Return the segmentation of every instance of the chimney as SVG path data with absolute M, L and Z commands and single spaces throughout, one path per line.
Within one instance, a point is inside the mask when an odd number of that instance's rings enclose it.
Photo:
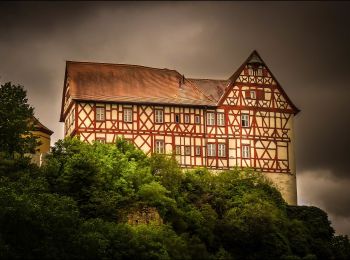
M 183 86 L 185 82 L 185 78 L 183 74 L 182 76 L 179 80 L 179 86 L 181 89 L 182 84 Z

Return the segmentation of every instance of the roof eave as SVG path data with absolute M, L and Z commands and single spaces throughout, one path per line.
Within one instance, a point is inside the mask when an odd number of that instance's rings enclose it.
M 67 72 L 68 62 L 70 61 L 66 61 L 65 72 L 64 84 L 63 89 L 62 97 L 61 108 L 60 118 L 59 122 L 64 122 L 64 108 L 65 94 L 66 86 L 67 76 Z
M 72 98 L 72 100 L 80 102 L 92 102 L 111 103 L 130 104 L 150 105 L 156 105 L 175 106 L 183 106 L 202 107 L 217 107 L 217 104 L 211 103 L 213 104 L 208 103 L 198 104 L 182 103 L 178 103 L 158 102 L 138 101 L 128 101 L 108 100 L 88 99 L 78 98 Z

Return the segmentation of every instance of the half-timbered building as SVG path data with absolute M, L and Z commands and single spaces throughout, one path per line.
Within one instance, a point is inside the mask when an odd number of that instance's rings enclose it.
M 122 136 L 147 154 L 156 153 L 174 153 L 182 167 L 205 167 L 219 170 L 235 167 L 250 167 L 262 172 L 275 183 L 288 203 L 296 205 L 296 174 L 294 158 L 294 145 L 293 124 L 294 116 L 299 112 L 256 51 L 254 51 L 232 76 L 225 80 L 201 79 L 186 78 L 175 70 L 154 68 L 132 65 L 67 61 L 65 75 L 60 122 L 64 122 L 65 136 L 77 136 L 87 142 L 98 141 L 108 143 L 114 142 L 118 136 Z

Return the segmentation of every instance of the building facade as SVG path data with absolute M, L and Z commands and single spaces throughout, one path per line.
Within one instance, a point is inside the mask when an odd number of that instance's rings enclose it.
M 174 70 L 149 68 L 144 66 L 67 61 L 66 66 L 60 121 L 65 123 L 65 136 L 79 136 L 81 140 L 88 142 L 99 141 L 109 143 L 114 142 L 118 136 L 122 136 L 147 154 L 156 153 L 175 153 L 181 167 L 205 167 L 213 169 L 228 169 L 234 167 L 250 167 L 262 172 L 276 184 L 288 204 L 297 204 L 293 122 L 299 110 L 288 97 L 257 52 L 255 50 L 230 78 L 226 80 L 194 79 L 185 77 Z
M 42 124 L 37 118 L 33 117 L 34 129 L 31 133 L 39 139 L 36 140 L 40 141 L 40 145 L 38 146 L 36 151 L 34 154 L 30 154 L 33 163 L 35 163 L 39 166 L 41 166 L 43 162 L 45 157 L 50 151 L 50 146 L 51 136 L 54 132 L 52 131 Z

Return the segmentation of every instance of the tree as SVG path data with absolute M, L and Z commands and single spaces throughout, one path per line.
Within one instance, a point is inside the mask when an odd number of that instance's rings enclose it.
M 0 258 L 53 259 L 233 259 L 349 259 L 350 251 L 350 242 L 347 236 L 335 236 L 326 213 L 316 207 L 296 206 L 288 206 L 278 191 L 260 174 L 250 169 L 234 169 L 214 174 L 207 169 L 181 170 L 174 157 L 157 155 L 149 157 L 121 138 L 114 144 L 95 143 L 91 145 L 76 138 L 67 138 L 56 143 L 44 166 L 40 168 L 30 163 L 27 157 L 0 159 Z M 141 224 L 130 220 L 133 213 L 144 207 L 151 207 L 163 221 L 151 221 L 147 224 Z M 136 218 L 142 218 L 142 212 Z
M 349 239 L 347 235 L 343 236 L 344 235 L 341 235 L 333 237 L 332 242 L 332 248 L 335 259 L 343 260 L 350 259 L 350 244 Z
M 27 103 L 26 91 L 24 90 L 23 86 L 10 84 L 12 82 L 8 82 L 0 86 L 0 151 L 2 151 L 6 157 L 13 158 L 16 153 L 22 155 L 29 152 L 33 153 L 38 143 L 36 139 L 30 131 L 34 129 L 33 114 L 34 108 Z

